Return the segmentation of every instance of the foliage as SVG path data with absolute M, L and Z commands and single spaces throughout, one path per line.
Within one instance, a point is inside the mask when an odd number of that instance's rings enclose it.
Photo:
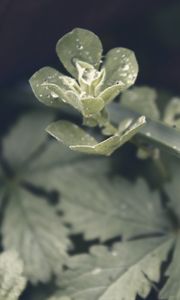
M 179 161 L 164 153 L 163 149 L 172 149 L 176 146 L 170 142 L 179 136 L 179 118 L 180 102 L 179 98 L 172 98 L 163 109 L 158 100 L 158 94 L 154 89 L 147 87 L 135 87 L 127 90 L 135 81 L 138 71 L 137 63 L 133 52 L 123 48 L 116 48 L 109 51 L 104 59 L 101 42 L 95 34 L 87 30 L 77 28 L 60 39 L 55 49 L 63 65 L 72 77 L 65 75 L 50 67 L 46 67 L 35 73 L 29 81 L 37 98 L 46 105 L 64 109 L 63 103 L 73 107 L 79 113 L 69 120 L 58 120 L 54 112 L 40 111 L 36 110 L 23 115 L 2 138 L 2 150 L 0 154 L 0 208 L 1 218 L 0 291 L 0 300 L 15 300 L 19 299 L 38 300 L 124 300 L 146 299 L 153 291 L 156 299 L 179 300 L 180 294 L 179 282 L 180 222 L 179 187 L 180 166 Z M 132 150 L 137 149 L 138 158 L 129 151 L 131 157 L 122 152 L 107 158 L 98 155 L 109 156 L 129 139 L 133 143 Z M 152 189 L 151 185 L 154 173 L 147 171 L 146 164 L 158 167 L 160 182 Z M 84 126 L 90 128 L 86 131 L 71 120 L 79 121 L 82 115 Z M 46 136 L 43 128 L 58 140 L 63 142 L 67 147 Z M 120 104 L 110 104 L 121 93 Z M 99 134 L 107 136 L 105 140 L 99 141 Z M 143 164 L 139 159 L 146 159 Z M 136 174 L 133 179 L 130 173 Z M 94 137 L 90 134 L 93 129 Z
M 138 67 L 134 53 L 130 50 L 123 48 L 115 48 L 109 51 L 106 56 L 105 61 L 102 60 L 102 44 L 98 37 L 93 33 L 83 29 L 77 28 L 72 31 L 59 40 L 56 47 L 57 54 L 66 69 L 74 78 L 64 75 L 56 70 L 49 67 L 45 67 L 34 74 L 30 80 L 31 86 L 37 98 L 46 105 L 55 106 L 60 106 L 62 102 L 70 105 L 81 113 L 83 117 L 83 124 L 91 127 L 98 126 L 102 129 L 102 133 L 111 137 L 104 141 L 99 143 L 82 129 L 73 124 L 68 121 L 64 122 L 60 121 L 54 123 L 47 127 L 47 132 L 74 150 L 94 154 L 109 155 L 132 137 L 146 121 L 142 117 L 135 121 L 131 119 L 126 120 L 119 124 L 119 128 L 115 128 L 109 121 L 106 106 L 121 92 L 133 84 L 137 76 L 138 71 Z

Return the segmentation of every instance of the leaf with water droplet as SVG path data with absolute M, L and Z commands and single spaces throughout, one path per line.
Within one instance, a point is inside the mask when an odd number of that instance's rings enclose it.
M 131 86 L 135 82 L 138 72 L 138 66 L 134 52 L 128 49 L 124 48 L 114 48 L 107 53 L 104 65 L 103 65 L 106 71 L 106 77 L 104 83 L 104 88 L 106 88 L 110 86 L 116 85 L 116 88 L 119 88 L 119 92 L 126 89 Z
M 62 75 L 61 73 L 54 69 L 50 67 L 44 67 L 35 73 L 30 79 L 30 83 L 34 93 L 40 102 L 42 102 L 47 105 L 50 106 L 58 107 L 62 105 L 62 102 L 69 104 L 70 104 L 77 109 L 80 110 L 79 98 L 78 93 L 80 92 L 79 87 L 77 83 L 73 78 L 66 76 Z
M 58 42 L 56 48 L 57 53 L 60 60 L 71 75 L 72 74 L 77 79 L 78 75 L 77 69 L 74 62 L 73 63 L 73 59 L 75 59 L 86 62 L 92 65 L 97 68 L 99 67 L 101 57 L 102 53 L 102 45 L 100 39 L 92 32 L 84 29 L 78 28 L 77 28 L 64 35 Z
M 132 138 L 146 122 L 144 117 L 141 117 L 134 122 L 123 132 L 118 132 L 114 135 L 103 141 L 98 143 L 98 141 L 88 134 L 82 129 L 76 125 L 70 122 L 66 121 L 58 121 L 50 124 L 47 128 L 47 132 L 66 145 L 70 147 L 70 149 L 86 153 L 104 155 L 110 155 L 117 149 Z

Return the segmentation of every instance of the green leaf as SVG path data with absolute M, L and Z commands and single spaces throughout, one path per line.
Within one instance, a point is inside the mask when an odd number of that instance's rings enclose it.
M 180 269 L 180 255 L 179 257 L 180 249 L 180 237 L 179 230 L 180 210 L 180 206 L 179 195 L 180 191 L 179 180 L 180 173 L 179 164 L 178 165 L 177 163 L 172 165 L 173 169 L 172 174 L 173 174 L 173 178 L 170 182 L 165 185 L 165 190 L 170 199 L 169 204 L 170 208 L 171 206 L 172 211 L 176 218 L 178 223 L 177 228 L 175 228 L 175 237 L 176 241 L 174 251 L 172 256 L 172 260 L 167 270 L 166 275 L 167 277 L 168 275 L 168 280 L 163 288 L 160 293 L 160 299 L 178 300 L 180 296 L 180 287 L 179 283 Z
M 80 90 L 78 85 L 74 78 L 62 75 L 61 73 L 54 69 L 50 67 L 44 67 L 35 73 L 30 79 L 30 84 L 33 91 L 35 95 L 38 99 L 41 102 L 49 106 L 60 107 L 62 106 L 62 102 L 66 103 L 71 105 L 77 109 L 80 109 L 79 104 L 79 98 L 78 94 Z
M 167 276 L 169 277 L 165 285 L 162 289 L 160 293 L 160 299 L 165 300 L 163 299 L 175 300 L 179 300 L 180 294 L 179 275 L 180 277 L 180 259 L 179 255 L 180 251 L 180 235 L 178 234 L 177 240 L 175 246 L 175 248 L 173 256 L 173 260 L 167 270 L 166 275 Z
M 96 98 L 91 97 L 82 99 L 81 98 L 82 112 L 85 117 L 92 117 L 90 116 L 95 115 L 98 114 L 101 110 L 102 112 L 102 110 L 104 106 L 104 101 L 99 97 Z
M 101 91 L 101 93 L 99 95 L 100 98 L 103 99 L 103 100 L 105 103 L 106 104 L 110 103 L 119 93 L 120 92 L 120 88 L 118 84 L 114 85 L 108 87 Z
M 67 237 L 69 232 L 63 223 L 62 217 L 57 216 L 55 209 L 46 203 L 47 199 L 42 199 L 34 194 L 39 187 L 45 192 L 54 190 L 53 181 L 53 173 L 57 168 L 63 170 L 76 167 L 76 171 L 87 169 L 87 174 L 93 173 L 97 166 L 97 173 L 103 172 L 107 172 L 108 166 L 106 160 L 95 159 L 92 161 L 84 155 L 69 150 L 65 147 L 51 141 L 47 140 L 42 127 L 52 118 L 52 115 L 40 113 L 30 113 L 21 118 L 11 132 L 9 136 L 5 137 L 3 145 L 6 151 L 6 158 L 9 165 L 13 170 L 13 176 L 8 177 L 1 169 L 1 180 L 0 180 L 2 196 L 5 189 L 7 200 L 4 210 L 4 218 L 2 222 L 2 237 L 4 246 L 8 249 L 16 249 L 24 263 L 25 267 L 25 272 L 30 280 L 34 282 L 40 281 L 44 282 L 48 280 L 53 273 L 56 273 L 56 264 L 58 260 L 62 266 L 65 262 L 67 257 L 67 252 L 69 241 Z M 48 179 L 51 175 L 51 180 Z
M 102 46 L 101 42 L 97 36 L 93 33 L 90 31 L 84 29 L 78 28 L 77 28 L 64 35 L 58 42 L 56 48 L 57 53 L 61 62 L 62 62 L 64 66 L 73 77 L 77 78 L 78 74 L 77 75 L 77 70 L 75 66 L 75 60 L 78 60 L 86 62 L 92 65 L 97 68 L 99 67 L 100 62 L 102 54 Z
M 31 112 L 33 113 L 25 114 L 17 123 L 17 125 L 12 128 L 8 136 L 3 139 L 3 148 L 4 156 L 11 166 L 11 168 L 16 169 L 21 168 L 28 158 L 30 158 L 36 151 L 46 140 L 47 136 L 44 131 L 44 129 L 48 123 L 52 121 L 54 116 L 50 113 L 36 112 Z
M 26 280 L 23 274 L 23 264 L 22 262 L 17 255 L 17 253 L 13 251 L 7 251 L 0 254 L 0 299 L 3 300 L 18 300 L 21 293 L 24 289 L 26 284 Z
M 146 116 L 152 119 L 157 120 L 161 117 L 160 116 L 158 108 L 155 101 L 156 101 L 157 95 L 156 91 L 153 89 L 145 86 L 143 87 L 135 87 L 130 90 L 125 91 L 122 95 L 120 99 L 120 105 L 121 105 Z
M 176 128 L 180 129 L 180 98 L 172 98 L 169 103 L 166 107 L 164 114 L 164 122 L 174 127 L 178 127 Z
M 120 235 L 125 239 L 143 234 L 151 234 L 157 232 L 161 233 L 169 230 L 170 225 L 165 213 L 161 206 L 161 201 L 158 192 L 151 192 L 144 180 L 140 179 L 134 184 L 130 183 L 122 178 L 118 178 L 111 180 L 106 176 L 96 176 L 96 177 L 85 175 L 81 172 L 71 169 L 67 169 L 62 171 L 60 170 L 55 171 L 54 175 L 48 176 L 53 178 L 53 182 L 49 177 L 52 186 L 61 192 L 62 197 L 59 208 L 65 212 L 65 220 L 72 225 L 73 232 L 78 233 L 83 233 L 87 240 L 98 238 L 103 241 Z
M 66 145 L 72 147 L 72 146 L 81 145 L 85 145 L 92 146 L 97 144 L 96 140 L 88 134 L 84 133 L 86 132 L 78 126 L 68 121 L 58 121 L 52 123 L 47 127 L 46 131 L 53 136 L 58 140 L 63 142 Z
M 60 219 L 56 214 L 54 209 L 44 201 L 36 196 L 20 188 L 16 188 L 12 193 L 11 198 L 6 209 L 2 228 L 3 238 L 3 244 L 6 249 L 13 249 L 17 251 L 24 263 L 24 273 L 31 282 L 36 283 L 39 281 L 46 282 L 50 279 L 51 275 L 57 271 L 57 260 L 59 269 L 64 264 L 67 258 L 66 252 L 69 245 L 69 241 L 66 237 L 68 232 L 62 224 Z
M 115 244 L 112 250 L 108 251 L 106 247 L 102 246 L 96 246 L 91 248 L 90 255 L 81 255 L 73 257 L 69 260 L 69 266 L 70 270 L 66 271 L 61 277 L 60 284 L 61 288 L 57 294 L 55 299 L 60 300 L 110 300 L 135 300 L 138 294 L 141 298 L 146 298 L 151 290 L 152 286 L 152 282 L 158 282 L 160 279 L 160 267 L 162 263 L 166 258 L 169 250 L 172 244 L 172 240 L 166 238 L 160 237 L 158 238 L 150 238 L 145 241 L 143 240 Z
M 106 75 L 104 84 L 104 88 L 109 87 L 115 85 L 119 88 L 119 92 L 126 89 L 134 83 L 136 79 L 138 72 L 138 66 L 134 52 L 128 49 L 124 48 L 114 48 L 107 53 L 104 65 L 102 66 L 104 67 L 106 71 Z
M 114 135 L 104 141 L 98 143 L 93 137 L 88 134 L 82 129 L 76 125 L 68 121 L 58 121 L 50 124 L 47 128 L 47 132 L 57 139 L 57 140 L 62 142 L 70 148 L 70 149 L 86 153 L 103 155 L 107 155 L 107 156 L 111 154 L 122 145 L 131 139 L 145 123 L 145 117 L 141 117 L 134 122 L 133 123 L 131 119 L 131 124 L 128 125 L 130 126 L 123 131 L 125 132 L 118 132 Z

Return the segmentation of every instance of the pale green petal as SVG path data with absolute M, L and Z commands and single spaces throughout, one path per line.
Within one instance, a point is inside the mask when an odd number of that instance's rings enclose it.
M 121 105 L 133 110 L 150 118 L 156 120 L 158 120 L 160 117 L 159 111 L 156 102 L 157 94 L 155 90 L 151 88 L 145 86 L 143 87 L 135 87 L 130 90 L 125 91 L 122 95 L 121 98 L 120 103 Z
M 73 150 L 92 154 L 105 155 L 109 156 L 118 148 L 132 138 L 145 123 L 145 117 L 140 117 L 139 119 L 127 128 L 126 128 L 124 132 L 120 132 L 99 143 L 92 137 L 79 127 L 71 122 L 65 121 L 61 121 L 55 122 L 51 124 L 47 127 L 47 132 L 53 136 L 58 140 L 62 142 Z
M 75 64 L 75 60 L 78 60 L 86 62 L 96 67 L 97 68 L 99 67 L 100 61 L 102 54 L 102 46 L 101 42 L 97 36 L 92 32 L 84 29 L 78 28 L 76 28 L 62 37 L 58 42 L 56 48 L 57 54 L 60 60 L 68 71 L 72 75 L 77 78 L 78 76 L 77 70 Z
M 104 84 L 104 88 L 111 86 L 116 84 L 119 88 L 119 91 L 125 90 L 135 82 L 138 72 L 138 66 L 134 52 L 128 49 L 124 48 L 114 48 L 107 53 L 106 58 L 104 65 L 106 72 L 106 78 Z

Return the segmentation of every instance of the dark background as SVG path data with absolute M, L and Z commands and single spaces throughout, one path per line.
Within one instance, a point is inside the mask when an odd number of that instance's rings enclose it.
M 104 45 L 105 51 L 114 46 L 119 46 L 131 48 L 135 51 L 140 67 L 140 71 L 137 84 L 145 84 L 169 90 L 176 94 L 180 94 L 180 1 L 164 0 L 109 0 L 92 0 L 90 1 L 82 0 L 0 0 L 0 88 L 14 86 L 19 80 L 27 80 L 33 73 L 37 69 L 45 65 L 49 65 L 58 67 L 58 61 L 55 52 L 55 45 L 57 41 L 62 35 L 76 27 L 81 27 L 89 29 L 97 33 L 101 38 Z

